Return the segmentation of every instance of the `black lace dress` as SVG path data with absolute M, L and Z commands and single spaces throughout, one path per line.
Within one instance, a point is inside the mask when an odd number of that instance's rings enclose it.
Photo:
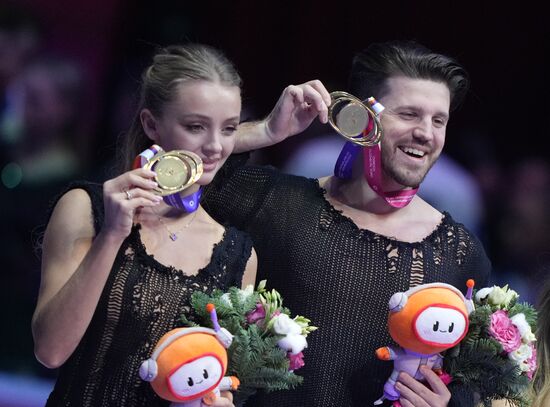
M 140 238 L 140 226 L 136 224 L 120 249 L 90 324 L 78 346 L 66 363 L 60 368 L 58 379 L 46 406 L 164 406 L 170 404 L 160 399 L 153 391 L 149 383 L 141 380 L 138 373 L 141 362 L 148 358 L 160 337 L 168 331 L 181 325 L 180 315 L 189 311 L 190 294 L 197 290 L 209 292 L 215 288 L 225 290 L 231 286 L 240 286 L 244 270 L 251 251 L 252 244 L 248 236 L 234 228 L 226 228 L 223 239 L 215 246 L 210 263 L 193 276 L 186 276 L 182 271 L 162 265 L 146 252 Z M 93 184 L 78 184 L 71 187 L 85 188 L 92 200 L 94 224 L 97 232 L 103 222 L 103 206 L 101 185 Z
M 251 235 L 258 258 L 258 280 L 267 279 L 268 286 L 279 290 L 290 312 L 308 317 L 319 329 L 308 337 L 309 346 L 304 352 L 306 365 L 295 373 L 304 376 L 304 383 L 295 390 L 261 394 L 245 403 L 247 407 L 342 406 L 369 406 L 382 395 L 384 383 L 391 373 L 393 363 L 376 360 L 375 349 L 392 343 L 386 328 L 389 298 L 392 294 L 423 283 L 444 282 L 454 285 L 465 292 L 467 278 L 475 278 L 478 287 L 487 284 L 490 263 L 478 239 L 445 213 L 442 221 L 432 233 L 420 242 L 408 243 L 362 229 L 334 208 L 325 198 L 325 192 L 319 185 L 317 180 L 283 174 L 271 168 L 246 166 L 234 162 L 221 171 L 205 193 L 203 207 L 219 221 L 227 221 Z

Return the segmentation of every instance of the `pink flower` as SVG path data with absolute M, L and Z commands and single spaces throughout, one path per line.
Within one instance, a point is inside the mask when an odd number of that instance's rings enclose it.
M 304 366 L 306 362 L 302 361 L 304 356 L 302 352 L 296 353 L 298 354 L 293 354 L 290 352 L 288 352 L 287 355 L 289 359 L 290 363 L 289 366 L 289 370 L 292 371 L 296 370 Z
M 255 309 L 251 311 L 247 314 L 247 321 L 249 324 L 253 324 L 264 319 L 266 314 L 263 306 L 261 303 L 257 303 Z
M 452 382 L 453 379 L 451 375 L 450 374 L 446 372 L 442 372 L 439 376 L 439 377 L 443 382 L 446 386 L 447 385 Z
M 531 380 L 532 380 L 537 367 L 537 363 L 536 361 L 537 357 L 536 352 L 536 347 L 532 344 L 528 345 L 532 348 L 532 354 L 530 358 L 526 360 L 527 366 L 528 364 L 527 377 Z
M 521 344 L 521 336 L 518 329 L 508 317 L 507 311 L 502 310 L 498 310 L 491 315 L 491 320 L 489 330 L 490 335 L 492 336 L 501 343 L 505 352 L 509 353 L 519 348 Z

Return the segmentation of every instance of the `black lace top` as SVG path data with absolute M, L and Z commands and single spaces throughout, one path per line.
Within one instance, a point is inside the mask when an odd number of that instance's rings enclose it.
M 292 314 L 307 316 L 318 329 L 308 337 L 308 347 L 304 352 L 306 365 L 295 373 L 304 376 L 304 383 L 295 390 L 258 395 L 246 403 L 246 407 L 284 406 L 369 406 L 382 395 L 384 383 L 391 373 L 393 363 L 376 360 L 375 349 L 393 343 L 386 329 L 388 301 L 392 294 L 422 283 L 445 282 L 454 285 L 465 292 L 467 278 L 475 278 L 478 287 L 487 284 L 490 263 L 479 241 L 446 212 L 440 225 L 420 243 L 406 243 L 362 229 L 334 208 L 325 198 L 325 193 L 316 180 L 284 174 L 270 168 L 245 166 L 233 171 L 228 165 L 206 192 L 203 207 L 219 221 L 228 221 L 251 235 L 258 255 L 258 280 L 267 279 L 268 286 L 279 290 Z
M 210 263 L 193 276 L 187 276 L 180 270 L 162 265 L 147 253 L 140 239 L 140 226 L 136 224 L 120 249 L 90 324 L 79 345 L 65 364 L 60 368 L 58 380 L 46 406 L 155 406 L 168 405 L 153 392 L 149 383 L 141 380 L 138 373 L 141 362 L 149 357 L 158 340 L 168 331 L 181 325 L 180 315 L 189 311 L 190 295 L 196 290 L 210 291 L 215 288 L 226 289 L 233 285 L 240 286 L 246 263 L 251 253 L 251 240 L 247 235 L 233 228 L 226 228 L 223 239 L 215 246 Z M 98 232 L 103 220 L 103 209 L 101 186 L 92 184 L 81 184 L 72 186 L 86 189 L 92 199 L 94 223 Z

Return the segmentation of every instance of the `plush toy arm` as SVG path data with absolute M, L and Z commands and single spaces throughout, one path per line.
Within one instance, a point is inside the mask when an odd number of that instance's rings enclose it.
M 221 381 L 219 385 L 219 389 L 222 391 L 231 390 L 237 390 L 240 384 L 240 380 L 235 376 L 225 376 Z
M 434 363 L 431 369 L 439 375 L 442 373 L 443 362 L 443 358 L 441 356 L 437 356 L 437 358 Z
M 376 356 L 378 359 L 387 361 L 391 360 L 395 360 L 396 356 L 396 354 L 394 350 L 390 347 L 386 346 L 387 347 L 382 347 L 377 349 L 375 352 Z

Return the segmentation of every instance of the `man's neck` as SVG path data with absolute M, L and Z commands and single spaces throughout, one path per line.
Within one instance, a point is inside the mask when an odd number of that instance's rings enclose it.
M 325 187 L 332 198 L 344 205 L 357 210 L 368 212 L 374 214 L 385 215 L 393 213 L 401 209 L 395 208 L 390 205 L 378 194 L 371 188 L 363 176 L 355 177 L 345 180 L 332 176 L 326 181 Z
M 419 242 L 428 236 L 441 222 L 443 215 L 416 195 L 407 206 L 400 208 L 393 207 L 383 198 L 370 188 L 366 180 L 355 177 L 349 180 L 344 180 L 331 176 L 320 180 L 320 184 L 327 192 L 327 199 L 333 206 L 356 224 L 360 229 L 366 229 L 384 236 L 406 242 Z

